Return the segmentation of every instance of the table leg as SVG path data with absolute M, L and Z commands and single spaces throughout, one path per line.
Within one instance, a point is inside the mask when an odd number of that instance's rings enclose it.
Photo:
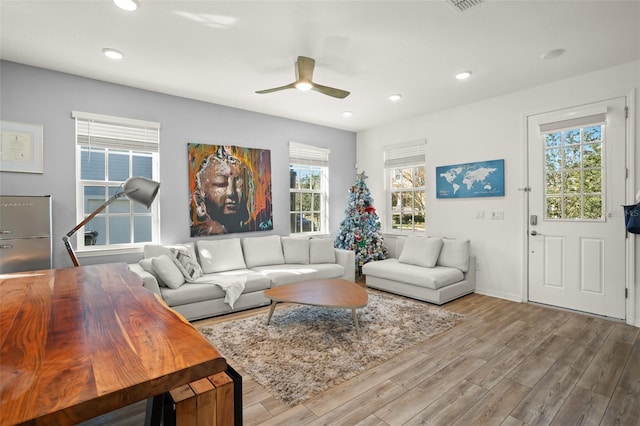
M 273 301 L 272 302 L 272 303 L 268 317 L 267 321 L 267 325 L 269 325 L 270 321 L 271 318 L 274 312 L 276 305 L 279 302 Z
M 356 309 L 352 309 L 352 315 L 354 323 L 356 328 L 356 332 L 358 337 L 361 337 L 360 332 L 359 325 L 356 312 Z
M 161 424 L 161 420 L 164 403 L 164 393 L 147 399 L 147 404 L 145 418 L 145 426 L 158 426 Z

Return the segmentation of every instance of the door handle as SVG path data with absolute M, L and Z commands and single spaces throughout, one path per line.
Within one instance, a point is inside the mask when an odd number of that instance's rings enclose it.
M 530 235 L 533 236 L 534 236 L 538 235 L 537 231 L 533 230 L 531 232 L 530 230 Z

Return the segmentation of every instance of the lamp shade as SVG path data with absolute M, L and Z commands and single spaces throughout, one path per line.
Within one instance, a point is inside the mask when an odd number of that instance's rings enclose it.
M 152 203 L 156 196 L 160 186 L 160 183 L 143 177 L 138 176 L 129 178 L 124 184 L 123 191 L 127 198 L 148 208 Z

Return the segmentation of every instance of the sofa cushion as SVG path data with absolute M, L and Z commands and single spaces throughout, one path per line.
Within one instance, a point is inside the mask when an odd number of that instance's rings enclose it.
M 152 265 L 154 270 L 157 275 L 166 286 L 173 289 L 177 289 L 179 287 L 185 282 L 185 278 L 180 270 L 169 256 L 165 254 L 151 258 Z
M 398 259 L 402 263 L 431 268 L 435 266 L 443 243 L 442 239 L 438 238 L 411 236 L 407 237 L 407 238 L 402 251 Z
M 242 241 L 242 247 L 244 254 L 244 258 L 247 268 L 252 268 L 257 266 L 270 265 L 275 265 L 284 264 L 284 258 L 282 249 L 281 238 L 279 235 L 269 235 L 271 236 L 243 238 Z
M 246 265 L 244 259 L 242 249 L 239 238 L 228 238 L 230 239 L 207 240 L 197 240 L 198 253 L 202 269 L 204 274 L 233 270 L 246 269 Z
M 284 254 L 285 264 L 309 264 L 309 255 L 310 251 L 309 246 L 309 239 L 301 237 L 282 237 L 282 246 Z
M 332 239 L 328 238 L 313 238 L 309 240 L 309 261 L 311 264 L 334 263 L 336 262 L 334 244 Z
M 399 262 L 399 259 L 391 258 L 385 260 L 370 262 L 363 266 L 363 274 L 369 276 L 373 276 L 393 281 L 405 283 L 428 288 L 435 290 L 460 281 L 464 280 L 464 274 L 459 269 L 455 268 L 440 266 L 429 268 Z
M 191 282 L 203 275 L 202 269 L 197 261 L 196 257 L 191 255 L 189 251 L 185 248 L 170 248 L 171 256 L 172 260 L 181 272 L 187 282 Z
M 167 287 L 166 285 L 161 279 L 156 272 L 153 266 L 152 262 L 152 258 L 142 258 L 138 263 L 141 268 L 145 271 L 151 274 L 156 280 L 159 286 L 163 287 Z
M 188 250 L 188 251 L 193 258 L 197 258 L 195 248 L 193 243 L 185 243 L 183 244 L 172 244 L 168 245 L 148 244 L 144 245 L 144 251 L 143 258 L 149 258 L 156 257 L 164 254 L 168 256 L 171 254 L 170 251 L 171 248 L 184 249 Z
M 222 272 L 213 274 L 206 274 L 199 278 L 193 283 L 186 283 L 176 290 L 168 288 L 161 288 L 162 297 L 169 306 L 176 306 L 199 302 L 207 300 L 218 299 L 224 299 L 226 294 L 219 286 L 211 283 L 211 281 L 215 280 L 215 276 L 228 276 L 229 272 Z M 268 277 L 248 270 L 231 271 L 238 274 L 246 275 L 247 277 L 243 294 L 264 290 L 270 288 L 271 282 Z
M 299 282 L 303 281 L 323 279 L 341 278 L 344 274 L 344 267 L 338 264 L 325 263 L 321 264 L 311 264 L 307 265 L 297 264 L 287 264 L 276 266 L 264 266 L 253 268 L 253 270 L 271 279 L 274 286 Z
M 437 265 L 456 268 L 464 272 L 467 272 L 469 268 L 470 242 L 469 240 L 462 240 L 443 238 L 443 245 L 437 261 Z

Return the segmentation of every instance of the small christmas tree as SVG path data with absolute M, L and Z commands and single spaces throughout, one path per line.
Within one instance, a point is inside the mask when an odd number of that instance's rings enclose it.
M 335 242 L 337 248 L 355 251 L 356 272 L 357 276 L 361 275 L 363 265 L 371 261 L 386 259 L 388 252 L 383 243 L 383 238 L 380 232 L 380 221 L 373 204 L 373 200 L 365 181 L 367 177 L 364 172 L 357 174 L 357 182 L 349 188 L 349 193 L 347 197 L 347 206 L 345 210 L 345 217 L 340 224 L 340 229 Z

